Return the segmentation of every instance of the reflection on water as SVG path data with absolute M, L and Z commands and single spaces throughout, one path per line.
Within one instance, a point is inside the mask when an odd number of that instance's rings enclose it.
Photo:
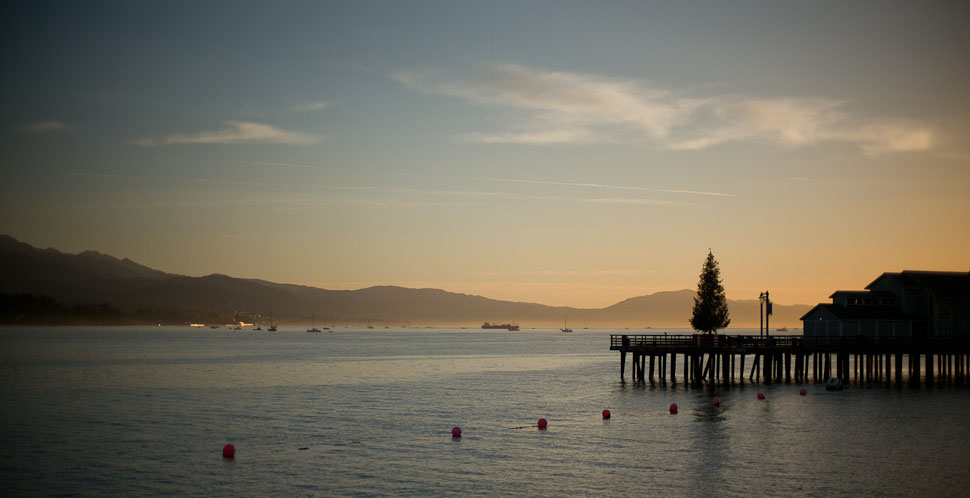
M 620 383 L 617 354 L 608 351 L 608 332 L 590 332 L 362 331 L 327 334 L 286 333 L 268 334 L 154 329 L 0 329 L 0 478 L 8 495 L 67 495 L 96 493 L 114 496 L 198 495 L 519 496 L 631 495 L 636 496 L 959 496 L 970 488 L 970 431 L 965 414 L 970 412 L 970 390 L 960 387 L 851 389 L 833 394 L 820 385 L 748 384 L 729 387 Z M 235 461 L 223 461 L 219 450 L 229 441 L 238 447 Z M 550 421 L 545 432 L 533 427 L 540 416 Z M 450 429 L 461 425 L 464 437 L 453 441 Z M 677 416 L 667 413 L 671 402 L 681 406 Z M 611 409 L 611 420 L 601 419 L 602 409 Z M 711 405 L 714 395 L 722 398 L 721 408 Z
M 542 370 L 576 367 L 603 359 L 604 353 L 551 353 L 531 348 L 517 351 L 504 347 L 501 355 L 496 353 L 494 333 L 484 340 L 480 337 L 461 337 L 462 354 L 450 354 L 433 339 L 450 337 L 442 333 L 423 337 L 415 344 L 406 344 L 393 354 L 385 354 L 393 347 L 387 337 L 401 339 L 400 331 L 372 333 L 362 340 L 361 333 L 314 335 L 296 333 L 256 334 L 199 331 L 142 329 L 137 331 L 86 329 L 81 331 L 59 328 L 33 330 L 31 340 L 13 342 L 0 353 L 0 385 L 46 387 L 136 387 L 189 388 L 300 386 L 410 382 L 433 377 L 485 372 Z M 160 341 L 144 341 L 148 333 Z M 434 347 L 422 348 L 422 342 Z
M 716 409 L 706 396 L 694 402 L 698 403 L 709 402 L 693 410 L 693 423 L 688 424 L 689 439 L 689 447 L 696 456 L 693 460 L 693 464 L 688 470 L 689 475 L 697 476 L 688 483 L 690 494 L 696 496 L 717 494 L 724 481 L 722 474 L 726 461 L 730 456 L 728 450 L 731 443 L 731 439 L 723 423 L 727 406 Z

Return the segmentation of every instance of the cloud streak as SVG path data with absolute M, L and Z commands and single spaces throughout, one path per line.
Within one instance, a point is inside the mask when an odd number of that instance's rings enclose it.
M 476 104 L 507 107 L 523 114 L 505 130 L 469 133 L 458 137 L 469 142 L 539 145 L 622 142 L 646 142 L 666 150 L 699 150 L 733 142 L 760 142 L 794 147 L 839 142 L 854 144 L 868 155 L 929 150 L 935 143 L 934 130 L 923 123 L 900 119 L 880 119 L 854 115 L 847 110 L 847 102 L 825 98 L 761 98 L 739 95 L 715 95 L 695 96 L 650 85 L 640 81 L 596 75 L 546 70 L 513 64 L 496 65 L 467 79 L 450 79 L 430 72 L 402 71 L 390 75 L 393 79 L 415 90 L 465 99 Z
M 308 169 L 312 169 L 316 167 L 312 165 L 291 163 L 271 162 L 249 161 L 239 161 L 240 163 L 256 165 L 264 166 L 283 167 L 297 168 Z
M 25 126 L 24 129 L 33 133 L 46 133 L 65 130 L 71 127 L 60 121 L 52 120 L 51 121 L 47 121 L 32 123 Z
M 130 141 L 133 145 L 150 146 L 164 144 L 232 144 L 255 143 L 268 143 L 294 145 L 311 145 L 327 140 L 327 137 L 299 132 L 285 130 L 266 124 L 251 122 L 228 120 L 221 129 L 200 132 L 189 134 L 179 132 L 174 133 L 163 139 L 143 138 Z
M 693 190 L 671 189 L 661 189 L 632 186 L 619 186 L 589 183 L 578 183 L 514 179 L 492 178 L 488 178 L 490 181 L 547 185 L 571 186 L 607 189 L 626 190 L 657 193 L 667 193 L 710 196 L 732 197 L 736 194 L 727 193 L 698 191 Z
M 315 112 L 324 110 L 328 108 L 331 104 L 325 101 L 314 101 L 312 102 L 305 102 L 298 105 L 294 106 L 294 110 L 302 112 Z

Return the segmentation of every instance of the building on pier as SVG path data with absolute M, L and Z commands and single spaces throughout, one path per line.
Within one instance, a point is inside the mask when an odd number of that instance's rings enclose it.
M 906 271 L 896 273 L 883 273 L 861 291 L 837 291 L 830 296 L 832 303 L 819 304 L 803 316 L 803 333 L 806 338 L 875 337 L 908 337 L 918 339 L 930 337 L 970 337 L 970 272 Z

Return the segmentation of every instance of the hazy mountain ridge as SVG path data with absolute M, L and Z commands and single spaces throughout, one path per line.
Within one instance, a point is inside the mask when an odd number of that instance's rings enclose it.
M 92 251 L 69 255 L 53 249 L 39 249 L 0 234 L 0 293 L 47 295 L 66 303 L 109 303 L 123 310 L 175 310 L 201 321 L 228 320 L 236 313 L 273 314 L 277 321 L 302 322 L 314 313 L 319 323 L 372 324 L 376 326 L 441 324 L 477 326 L 485 321 L 515 322 L 524 327 L 560 326 L 566 318 L 570 327 L 688 327 L 694 290 L 668 291 L 630 298 L 602 309 L 556 307 L 533 303 L 502 301 L 475 295 L 448 292 L 440 289 L 413 289 L 394 286 L 378 286 L 355 290 L 329 290 L 294 284 L 283 284 L 257 279 L 242 279 L 220 274 L 193 277 L 162 272 L 131 261 Z M 758 300 L 729 301 L 733 327 L 758 327 Z M 807 305 L 784 306 L 776 304 L 772 324 L 800 328 L 799 317 L 812 307 Z

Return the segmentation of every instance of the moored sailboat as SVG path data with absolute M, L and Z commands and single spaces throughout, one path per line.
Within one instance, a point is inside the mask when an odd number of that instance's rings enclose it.
M 315 327 L 315 314 L 313 314 L 311 320 L 311 328 L 307 329 L 306 332 L 311 333 L 319 333 L 322 331 L 321 330 Z

